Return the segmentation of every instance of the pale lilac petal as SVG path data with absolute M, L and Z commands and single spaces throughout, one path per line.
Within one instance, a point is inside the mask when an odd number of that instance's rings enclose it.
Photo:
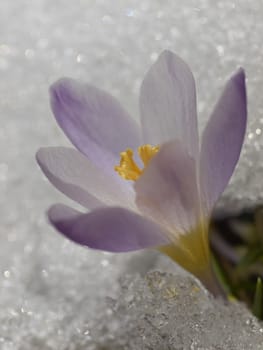
M 197 225 L 200 218 L 199 205 L 199 201 L 197 185 L 195 160 L 191 158 L 181 144 L 177 141 L 173 141 L 162 146 L 158 154 L 152 159 L 142 175 L 135 183 L 136 198 L 136 202 L 141 211 L 148 215 L 164 226 L 169 228 L 174 234 L 187 232 Z
M 115 98 L 105 92 L 87 84 L 83 84 L 72 79 L 65 78 L 59 80 L 50 87 L 51 105 L 52 109 L 58 123 L 65 133 L 76 147 L 92 161 L 100 167 L 103 164 L 108 164 L 109 168 L 119 160 L 119 153 L 128 147 L 135 148 L 139 146 L 140 142 L 140 134 L 138 126 L 135 122 L 121 106 Z
M 161 228 L 151 221 L 135 213 L 123 208 L 116 207 L 96 209 L 90 213 L 82 214 L 66 206 L 58 204 L 50 208 L 48 215 L 51 222 L 60 232 L 73 241 L 79 244 L 87 246 L 91 248 L 112 252 L 125 252 L 164 245 L 169 243 Z
M 245 76 L 244 72 L 241 68 L 231 78 L 226 85 L 222 95 L 217 104 L 203 133 L 200 160 L 200 172 L 201 190 L 205 206 L 207 211 L 211 210 L 216 201 L 227 185 L 238 161 L 245 134 L 247 115 Z
M 121 205 L 127 207 L 134 208 L 134 191 L 127 181 L 122 181 L 121 184 L 115 181 L 115 178 L 107 174 L 103 173 L 103 171 L 87 160 L 87 158 L 75 149 L 62 147 L 50 147 L 40 149 L 37 154 L 37 160 L 42 170 L 52 184 L 59 190 L 72 199 L 84 206 L 91 209 L 104 205 Z
M 186 63 L 173 53 L 165 50 L 160 56 L 156 63 L 151 67 L 142 84 L 140 96 L 140 108 L 143 131 L 144 142 L 154 145 L 161 144 L 167 141 L 178 139 L 182 143 L 191 156 L 195 157 L 198 153 L 198 134 L 197 123 L 196 100 L 195 82 L 192 74 Z

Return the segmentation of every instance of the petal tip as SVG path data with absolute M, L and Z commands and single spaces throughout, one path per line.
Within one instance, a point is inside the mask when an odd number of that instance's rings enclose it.
M 74 95 L 73 93 L 76 89 L 76 85 L 74 80 L 70 78 L 64 77 L 58 80 L 52 84 L 49 88 L 50 102 L 52 110 L 56 109 L 56 107 L 62 106 L 63 102 L 64 101 L 68 101 L 72 99 Z
M 173 60 L 174 65 L 175 63 L 179 65 L 180 64 L 184 66 L 187 66 L 188 69 L 190 70 L 188 66 L 185 61 L 179 56 L 173 52 L 167 49 L 163 50 L 159 56 L 158 60 L 164 60 L 168 62 L 170 62 L 170 60 Z
M 65 205 L 61 204 L 54 204 L 50 206 L 46 212 L 46 215 L 51 224 L 54 225 L 54 223 L 66 218 L 68 213 L 70 213 L 72 209 L 67 208 Z
M 40 147 L 37 151 L 35 155 L 36 160 L 40 167 L 45 163 L 45 159 L 52 154 L 51 153 L 50 151 L 54 151 L 53 150 L 62 148 L 64 147 Z M 64 148 L 66 148 L 65 146 Z
M 233 81 L 241 88 L 245 88 L 245 82 L 246 76 L 245 71 L 241 66 L 234 74 L 232 77 L 232 81 Z
M 245 70 L 241 67 L 237 69 L 237 70 L 231 77 L 229 81 L 230 85 L 234 86 L 236 90 L 240 96 L 242 101 L 243 101 L 244 108 L 246 108 L 247 99 L 246 94 L 246 77 Z
M 41 161 L 43 154 L 43 153 L 45 149 L 46 148 L 42 147 L 40 148 L 39 148 L 35 155 L 35 158 L 37 162 L 39 165 L 40 167 L 41 165 Z
M 70 83 L 72 83 L 72 79 L 71 78 L 63 77 L 59 79 L 50 85 L 52 86 L 49 87 L 49 91 L 51 95 L 58 91 L 61 88 L 65 87 Z
M 46 216 L 50 223 L 52 224 L 54 220 L 54 212 L 56 213 L 57 206 L 58 205 L 54 204 L 46 210 Z
M 161 57 L 165 57 L 174 56 L 175 54 L 171 51 L 167 49 L 163 50 L 159 56 L 161 59 Z
M 71 234 L 73 226 L 75 221 L 81 214 L 80 212 L 63 204 L 53 204 L 46 212 L 46 216 L 49 222 L 54 228 L 65 236 L 71 239 Z

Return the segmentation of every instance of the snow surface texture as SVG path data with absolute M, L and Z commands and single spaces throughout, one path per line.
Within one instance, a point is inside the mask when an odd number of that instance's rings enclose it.
M 262 177 L 263 159 L 263 65 L 262 60 L 263 4 L 261 0 L 216 1 L 200 0 L 177 1 L 145 0 L 73 0 L 22 0 L 16 1 L 0 0 L 0 111 L 1 115 L 0 148 L 0 350 L 100 350 L 124 348 L 121 344 L 128 343 L 131 350 L 141 339 L 138 332 L 144 336 L 144 349 L 152 349 L 155 341 L 159 343 L 162 332 L 166 333 L 164 343 L 169 344 L 175 336 L 171 349 L 204 349 L 218 345 L 218 349 L 227 349 L 222 345 L 224 336 L 229 349 L 249 349 L 249 343 L 253 341 L 253 350 L 262 341 L 260 328 L 241 306 L 225 307 L 209 298 L 202 292 L 192 293 L 192 283 L 186 278 L 160 277 L 165 285 L 172 282 L 179 298 L 163 299 L 164 290 L 147 291 L 147 283 L 134 278 L 136 272 L 143 274 L 153 266 L 158 266 L 157 253 L 114 255 L 91 251 L 76 246 L 58 235 L 46 222 L 44 212 L 51 203 L 68 201 L 47 183 L 35 163 L 34 154 L 40 146 L 68 145 L 68 141 L 56 125 L 50 111 L 48 99 L 48 86 L 62 75 L 85 80 L 109 91 L 121 100 L 134 117 L 138 119 L 138 89 L 145 72 L 163 49 L 171 49 L 184 58 L 193 69 L 197 83 L 201 130 L 227 78 L 238 66 L 243 66 L 247 73 L 249 105 L 249 126 L 242 158 L 231 184 L 220 203 L 225 210 L 254 205 L 263 199 Z M 118 296 L 117 313 L 112 313 L 111 308 L 105 304 L 105 296 Z M 119 290 L 118 278 L 129 274 L 133 276 L 125 285 L 132 283 L 129 288 Z M 164 322 L 165 326 L 157 325 L 158 331 L 148 324 L 149 318 L 151 323 Z M 130 321 L 127 333 L 125 315 Z M 215 340 L 209 332 L 210 327 L 215 335 Z M 176 271 L 176 264 L 170 266 Z M 155 318 L 157 311 L 161 318 Z
M 109 337 L 107 332 L 103 342 L 104 348 L 113 350 L 130 349 L 136 350 L 140 349 L 169 350 L 189 349 L 210 350 L 220 349 L 235 350 L 253 350 L 262 349 L 263 330 L 245 308 L 238 303 L 232 302 L 230 306 L 221 300 L 215 301 L 198 282 L 189 277 L 171 275 L 155 271 L 147 274 L 145 279 L 132 277 L 122 284 L 122 296 L 116 302 L 112 302 L 113 315 L 119 321 L 117 329 L 115 324 L 110 324 L 111 315 L 106 318 L 103 323 L 96 328 L 97 334 L 101 334 L 101 327 L 107 327 L 111 330 L 109 334 L 114 334 L 114 341 Z

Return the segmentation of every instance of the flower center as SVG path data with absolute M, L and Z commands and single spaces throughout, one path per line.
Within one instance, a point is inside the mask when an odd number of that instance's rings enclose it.
M 127 180 L 131 180 L 136 181 L 140 176 L 143 172 L 149 162 L 159 150 L 161 146 L 152 146 L 148 144 L 138 147 L 138 154 L 143 163 L 144 167 L 141 169 L 136 163 L 133 158 L 133 153 L 132 149 L 128 149 L 125 151 L 120 153 L 120 163 L 119 165 L 114 167 L 115 171 L 123 178 Z

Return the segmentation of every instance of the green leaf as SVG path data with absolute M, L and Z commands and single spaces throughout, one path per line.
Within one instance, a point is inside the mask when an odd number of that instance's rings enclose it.
M 227 295 L 233 295 L 233 288 L 229 279 L 226 273 L 222 267 L 218 260 L 214 254 L 212 254 L 212 261 L 213 269 L 217 278 L 222 286 Z
M 263 244 L 263 208 L 261 208 L 257 210 L 255 214 L 255 230 L 257 237 L 261 243 L 262 246 Z
M 237 269 L 240 270 L 244 269 L 248 267 L 257 261 L 262 257 L 263 253 L 262 247 L 260 246 L 258 247 L 253 247 L 253 249 L 250 248 L 247 253 L 240 261 L 237 266 Z
M 263 318 L 263 288 L 262 279 L 259 277 L 258 277 L 256 285 L 255 293 L 254 298 L 253 306 L 252 310 L 254 315 L 261 319 Z

